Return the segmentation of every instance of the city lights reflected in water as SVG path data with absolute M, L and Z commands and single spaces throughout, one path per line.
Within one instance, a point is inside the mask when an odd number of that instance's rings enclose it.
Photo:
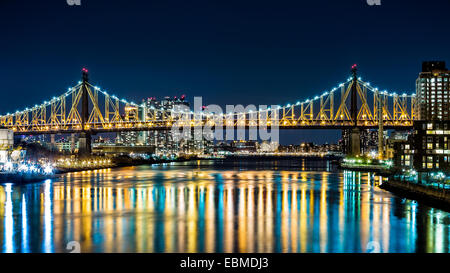
M 428 207 L 406 199 L 399 198 L 376 187 L 383 179 L 368 173 L 317 171 L 300 171 L 295 168 L 260 168 L 212 165 L 200 165 L 173 164 L 161 166 L 145 166 L 70 173 L 52 181 L 25 185 L 0 184 L 0 252 L 65 252 L 68 242 L 75 241 L 80 242 L 81 252 L 367 252 L 449 252 L 450 213 Z M 299 169 L 306 169 L 304 160 Z

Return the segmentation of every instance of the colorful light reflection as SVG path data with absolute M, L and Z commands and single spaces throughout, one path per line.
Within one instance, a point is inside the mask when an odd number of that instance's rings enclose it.
M 79 241 L 82 252 L 366 252 L 369 244 L 376 241 L 379 246 L 378 252 L 449 252 L 449 213 L 399 199 L 375 186 L 381 179 L 370 174 L 350 172 L 336 173 L 313 171 L 251 171 L 203 169 L 189 170 L 173 166 L 162 169 L 147 167 L 115 169 L 70 173 L 56 180 L 22 186 L 0 185 L 0 239 L 2 252 L 64 252 L 68 242 Z

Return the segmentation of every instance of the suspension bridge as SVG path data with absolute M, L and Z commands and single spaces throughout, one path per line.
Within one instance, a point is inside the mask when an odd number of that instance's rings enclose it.
M 416 99 L 415 94 L 400 94 L 382 91 L 357 77 L 357 68 L 354 64 L 351 77 L 328 91 L 321 92 L 312 98 L 280 106 L 271 107 L 261 110 L 214 114 L 206 111 L 199 113 L 190 111 L 179 113 L 175 108 L 171 110 L 157 109 L 145 109 L 145 115 L 140 118 L 139 111 L 142 106 L 111 94 L 89 82 L 87 69 L 83 68 L 82 73 L 82 81 L 56 97 L 44 102 L 22 110 L 0 116 L 0 126 L 11 129 L 16 135 L 42 134 L 80 133 L 80 142 L 86 141 L 85 145 L 90 145 L 90 135 L 105 132 L 170 130 L 175 122 L 180 126 L 201 127 L 206 126 L 215 127 L 219 125 L 228 127 L 247 128 L 262 126 L 269 128 L 276 126 L 280 129 L 366 129 L 375 128 L 398 129 L 410 129 L 416 117 Z

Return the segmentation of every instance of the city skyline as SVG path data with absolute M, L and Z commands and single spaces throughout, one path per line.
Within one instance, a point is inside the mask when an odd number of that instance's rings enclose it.
M 8 27 L 3 30 L 3 37 L 9 41 L 0 46 L 5 64 L 0 70 L 6 80 L 3 87 L 11 92 L 26 94 L 16 102 L 0 102 L 0 106 L 5 112 L 12 112 L 55 95 L 78 79 L 80 68 L 85 66 L 90 69 L 92 81 L 122 97 L 137 101 L 150 96 L 160 97 L 185 94 L 191 99 L 195 96 L 203 96 L 206 104 L 282 104 L 325 91 L 336 82 L 349 75 L 349 65 L 358 63 L 362 77 L 377 83 L 380 88 L 394 91 L 412 93 L 421 62 L 425 60 L 448 60 L 450 56 L 443 46 L 449 38 L 443 35 L 443 42 L 437 45 L 428 45 L 427 36 L 437 35 L 443 30 L 438 21 L 446 17 L 435 15 L 444 12 L 445 8 L 434 10 L 432 5 L 449 6 L 447 1 L 418 2 L 414 1 L 385 2 L 380 6 L 369 6 L 365 1 L 300 3 L 284 2 L 283 13 L 269 2 L 247 2 L 234 9 L 232 3 L 216 6 L 203 1 L 193 3 L 173 2 L 169 4 L 128 1 L 126 5 L 101 1 L 91 2 L 83 1 L 80 6 L 70 6 L 64 1 L 52 1 L 22 5 L 6 1 L 2 3 L 2 23 Z M 312 132 L 302 131 L 300 140 L 289 133 L 283 133 L 286 143 L 311 140 Z M 327 131 L 319 136 L 318 142 L 334 142 L 341 136 L 339 132 Z M 121 12 L 135 14 L 124 22 L 116 20 Z M 422 20 L 408 21 L 420 14 Z M 21 16 L 10 17 L 20 9 Z M 344 10 L 352 15 L 339 16 Z M 31 56 L 34 49 L 41 53 Z M 52 16 L 36 16 L 36 14 L 48 14 Z M 332 8 L 323 10 L 323 4 Z M 433 15 L 425 11 L 433 9 Z M 277 95 L 283 91 L 283 98 Z

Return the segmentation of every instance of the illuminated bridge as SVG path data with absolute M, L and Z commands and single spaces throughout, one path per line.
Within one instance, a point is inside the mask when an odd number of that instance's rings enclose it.
M 356 70 L 356 64 L 352 68 L 352 76 L 340 84 L 309 99 L 287 104 L 254 111 L 249 110 L 240 112 L 216 114 L 203 111 L 199 113 L 190 111 L 179 113 L 175 109 L 171 111 L 156 109 L 146 109 L 145 118 L 137 118 L 141 106 L 137 104 L 110 94 L 104 90 L 91 84 L 88 79 L 88 70 L 82 69 L 82 80 L 62 94 L 51 99 L 22 110 L 0 116 L 0 126 L 12 129 L 17 134 L 36 134 L 79 133 L 92 134 L 104 132 L 169 130 L 176 121 L 181 126 L 200 127 L 206 126 L 215 127 L 219 125 L 240 128 L 250 128 L 260 126 L 272 127 L 277 126 L 281 129 L 339 129 L 362 128 L 376 128 L 409 129 L 416 118 L 416 99 L 415 95 L 391 93 L 377 88 L 357 77 Z M 183 119 L 179 120 L 182 113 Z

